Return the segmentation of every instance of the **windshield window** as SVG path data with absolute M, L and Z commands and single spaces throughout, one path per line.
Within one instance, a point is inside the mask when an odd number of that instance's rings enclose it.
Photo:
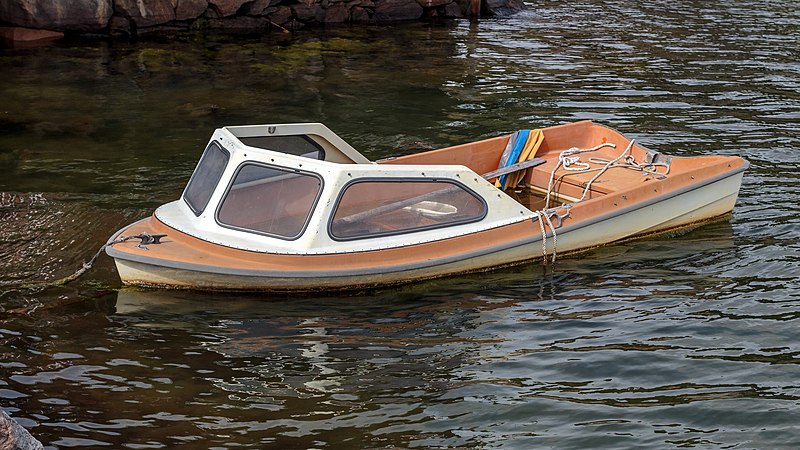
M 348 186 L 338 201 L 330 227 L 330 235 L 336 240 L 349 240 L 419 231 L 479 221 L 485 217 L 487 210 L 485 202 L 475 194 L 464 187 L 454 182 L 437 180 L 392 180 L 390 181 L 358 181 Z
M 322 179 L 314 174 L 279 168 L 253 163 L 244 163 L 238 170 L 217 212 L 217 220 L 222 226 L 288 239 L 296 239 L 301 235 L 306 226 L 322 187 Z
M 183 197 L 187 204 L 196 216 L 200 216 L 207 206 L 210 199 L 215 189 L 221 178 L 229 160 L 229 153 L 215 142 L 212 142 L 205 150 L 184 192 Z
M 322 147 L 307 136 L 303 135 L 292 135 L 288 136 L 273 136 L 243 137 L 239 138 L 241 142 L 248 146 L 270 150 L 300 156 L 321 160 L 325 160 L 325 153 Z

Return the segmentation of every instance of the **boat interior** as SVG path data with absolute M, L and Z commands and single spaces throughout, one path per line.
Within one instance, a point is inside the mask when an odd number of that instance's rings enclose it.
M 587 165 L 585 170 L 578 170 L 561 167 L 556 171 L 551 195 L 561 202 L 574 202 L 580 198 L 586 184 L 607 162 L 617 158 L 627 147 L 631 141 L 613 129 L 587 121 L 543 129 L 544 138 L 535 156 L 545 160 L 544 164 L 528 169 L 518 185 L 506 187 L 505 192 L 533 211 L 544 207 L 544 200 L 553 170 L 559 163 L 559 153 L 572 148 L 585 149 L 600 147 L 595 151 L 581 155 L 580 160 Z M 463 164 L 480 175 L 497 169 L 509 136 L 501 137 L 395 158 L 384 162 L 391 164 Z M 626 190 L 632 186 L 641 183 L 643 172 L 634 170 L 614 170 L 613 174 L 594 181 L 587 194 L 587 199 L 614 192 Z M 672 158 L 662 157 L 659 166 L 651 166 L 653 176 L 665 176 L 671 169 Z M 644 164 L 650 151 L 634 143 L 629 151 L 634 160 Z

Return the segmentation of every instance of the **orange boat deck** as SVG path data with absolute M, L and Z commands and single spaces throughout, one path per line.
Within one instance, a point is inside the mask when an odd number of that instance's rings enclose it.
M 536 156 L 545 159 L 545 163 L 527 171 L 521 185 L 531 187 L 540 192 L 547 189 L 553 170 L 559 163 L 558 157 L 561 152 L 573 148 L 586 149 L 609 143 L 615 147 L 604 147 L 596 151 L 580 154 L 581 161 L 595 159 L 608 161 L 619 157 L 631 141 L 613 129 L 586 121 L 543 129 L 544 140 Z M 472 143 L 384 160 L 382 164 L 408 164 L 431 165 L 463 164 L 479 174 L 489 172 L 497 168 L 509 136 L 503 136 Z M 722 156 L 700 156 L 688 158 L 671 157 L 668 178 L 678 179 L 677 184 L 691 183 L 695 180 L 716 175 L 744 163 L 741 158 Z M 602 195 L 630 191 L 655 178 L 658 174 L 649 174 L 623 167 L 610 167 L 607 172 L 593 182 L 586 198 L 591 199 Z M 562 166 L 555 173 L 552 194 L 557 197 L 580 198 L 585 186 L 604 165 L 591 163 L 592 171 L 587 172 L 569 171 Z M 644 162 L 649 150 L 635 143 L 630 150 L 630 154 L 639 164 Z M 666 170 L 662 167 L 657 167 L 659 174 Z

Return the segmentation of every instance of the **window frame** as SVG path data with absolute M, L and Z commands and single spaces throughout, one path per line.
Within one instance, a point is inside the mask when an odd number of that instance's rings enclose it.
M 221 227 L 263 236 L 271 237 L 287 241 L 294 241 L 300 238 L 306 231 L 310 223 L 311 219 L 317 208 L 325 186 L 324 178 L 319 174 L 314 172 L 261 162 L 254 160 L 246 160 L 239 164 L 236 168 L 228 184 L 220 201 L 217 206 L 214 216 L 215 222 Z M 248 165 L 253 165 L 275 170 L 286 172 L 286 174 L 294 174 L 309 175 L 318 179 L 320 184 L 318 191 L 312 203 L 307 216 L 302 227 L 296 235 L 291 237 L 233 225 L 220 221 L 219 216 L 222 207 L 230 193 L 236 179 L 242 169 Z
M 222 144 L 215 140 L 209 143 L 205 149 L 192 174 L 181 196 L 184 202 L 194 214 L 197 217 L 201 216 L 206 210 L 226 170 L 231 158 L 231 152 L 221 145 Z M 225 165 L 214 183 L 210 194 L 202 207 L 198 211 L 195 207 L 188 199 L 186 195 L 196 176 L 205 155 L 212 147 L 222 151 L 225 157 Z
M 346 242 L 374 238 L 378 238 L 402 235 L 445 228 L 479 222 L 486 218 L 489 209 L 488 204 L 484 198 L 468 187 L 459 181 L 447 178 L 394 177 L 393 178 L 379 177 L 366 177 L 352 180 L 346 183 L 340 190 L 334 203 L 327 225 L 328 236 L 333 240 L 337 242 Z M 452 185 L 458 187 L 479 201 L 482 206 L 482 213 L 474 218 L 445 223 L 405 229 L 344 238 L 335 236 L 332 230 L 334 220 L 342 199 L 350 187 L 357 184 L 367 182 L 399 183 L 408 182 L 440 183 Z

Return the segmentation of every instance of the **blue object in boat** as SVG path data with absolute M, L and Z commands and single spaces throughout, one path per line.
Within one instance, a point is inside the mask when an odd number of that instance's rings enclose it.
M 506 158 L 506 151 L 501 159 L 501 168 L 516 164 L 521 153 L 529 137 L 530 130 L 519 130 L 512 135 L 510 139 L 514 139 L 513 146 Z M 507 175 L 501 175 L 499 179 L 501 189 L 505 189 Z M 508 144 L 512 144 L 510 140 Z M 502 161 L 504 157 L 506 161 Z

